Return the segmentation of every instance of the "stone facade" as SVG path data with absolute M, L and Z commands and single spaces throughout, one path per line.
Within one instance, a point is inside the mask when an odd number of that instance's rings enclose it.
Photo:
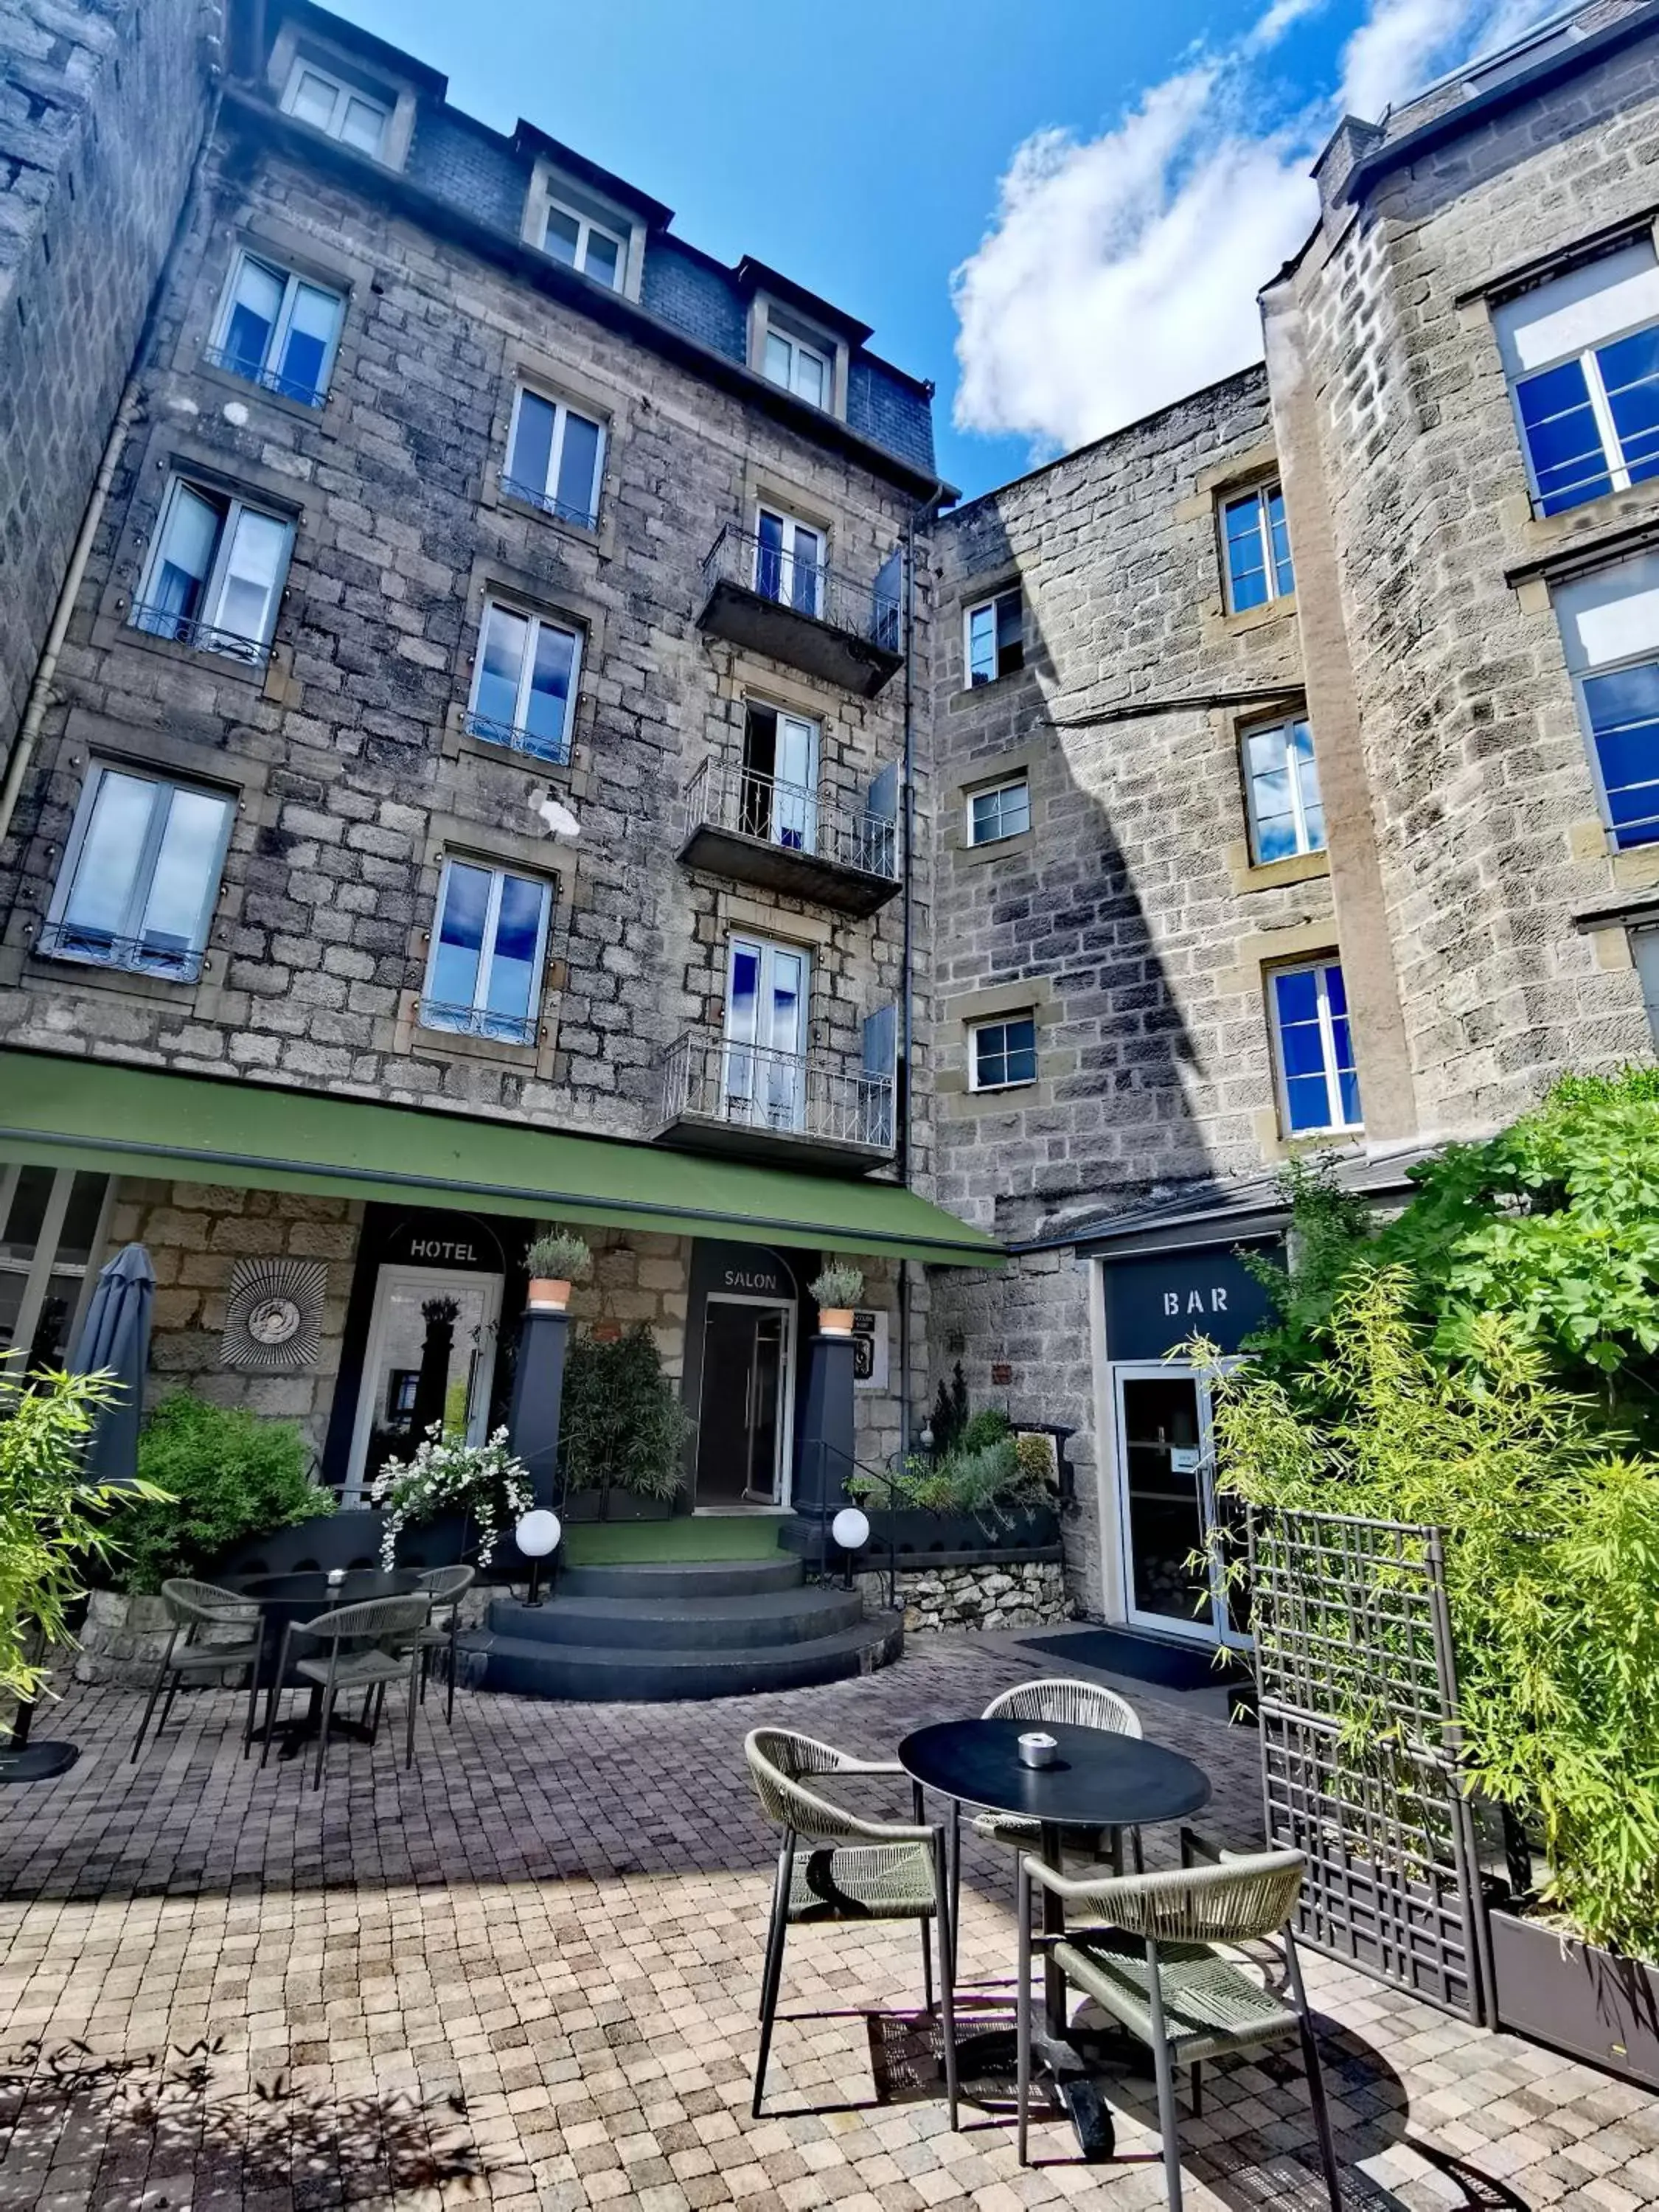
M 0 48 L 7 60 L 0 100 L 4 157 L 0 159 L 0 762 L 15 736 L 107 434 L 179 216 L 208 116 L 219 15 L 211 0 L 0 0 Z
M 895 1586 L 907 1633 L 961 1630 L 993 1632 L 1062 1624 L 1072 1616 L 1064 1574 L 1059 1564 L 1032 1559 L 953 1565 L 899 1572 Z M 884 1575 L 861 1572 L 854 1579 L 872 1616 L 885 1608 L 887 1583 Z

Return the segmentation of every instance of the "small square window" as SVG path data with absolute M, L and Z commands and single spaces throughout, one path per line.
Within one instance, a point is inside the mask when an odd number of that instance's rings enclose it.
M 1023 834 L 1030 828 L 1030 790 L 1027 777 L 1023 775 L 997 786 L 969 793 L 968 803 L 968 842 L 972 846 L 988 845 Z
M 504 491 L 575 527 L 591 530 L 597 525 L 605 440 L 605 426 L 562 403 L 520 386 L 516 395 L 501 483 Z
M 262 666 L 266 661 L 292 546 L 293 524 L 231 495 L 175 477 L 168 485 L 157 532 L 129 623 L 137 630 Z
M 467 728 L 473 734 L 553 763 L 564 764 L 570 759 L 572 709 L 579 680 L 581 641 L 575 628 L 487 599 L 481 626 Z
M 1334 960 L 1272 971 L 1268 979 L 1275 1060 L 1285 1131 L 1291 1135 L 1353 1130 L 1362 1126 L 1359 1093 L 1342 969 Z
M 965 615 L 965 659 L 969 686 L 978 687 L 1024 667 L 1024 617 L 1022 589 L 1015 586 L 968 609 Z
M 318 64 L 296 57 L 281 103 L 283 112 L 376 159 L 382 155 L 391 107 Z
M 207 358 L 213 364 L 280 396 L 313 408 L 320 407 L 325 398 L 346 307 L 341 294 L 300 277 L 276 262 L 244 250 L 237 255 L 216 321 Z
M 1293 594 L 1295 584 L 1282 489 L 1275 480 L 1223 504 L 1221 514 L 1224 554 L 1227 605 L 1230 612 L 1244 612 Z
M 420 1012 L 420 1025 L 523 1045 L 537 1039 L 551 894 L 546 881 L 453 858 L 444 863 Z
M 830 363 L 825 352 L 773 325 L 768 329 L 763 353 L 763 373 L 769 380 L 821 409 L 828 407 L 831 382 Z
M 613 291 L 621 289 L 629 249 L 625 239 L 617 232 L 573 206 L 550 198 L 543 242 L 545 252 Z
M 1310 729 L 1305 719 L 1243 732 L 1241 747 L 1253 862 L 1260 865 L 1325 849 L 1325 829 Z
M 969 1087 L 975 1091 L 1029 1085 L 1036 1079 L 1036 1018 L 1029 1013 L 975 1024 L 969 1029 Z
M 198 979 L 234 809 L 230 795 L 95 762 L 88 778 L 38 950 L 50 957 L 187 981 Z

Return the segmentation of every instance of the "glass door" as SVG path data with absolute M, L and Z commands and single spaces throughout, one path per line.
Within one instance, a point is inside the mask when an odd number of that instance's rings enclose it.
M 412 1266 L 384 1266 L 380 1270 L 366 1350 L 343 1502 L 352 1504 L 390 1460 L 407 1461 L 434 1423 L 471 1444 L 484 1441 L 493 1377 L 502 1280 L 500 1275 L 446 1271 Z
M 1114 1368 L 1119 1496 L 1127 1615 L 1132 1624 L 1208 1643 L 1246 1644 L 1249 1638 L 1231 1623 L 1219 1565 L 1208 1539 L 1217 1518 L 1208 1390 L 1193 1371 L 1163 1363 L 1145 1367 L 1120 1364 Z
M 705 1315 L 695 1492 L 696 1508 L 703 1511 L 788 1504 L 793 1419 L 794 1307 L 784 1302 L 710 1295 Z
M 803 951 L 757 939 L 732 938 L 731 950 L 726 1020 L 723 1086 L 726 1119 L 755 1127 L 788 1130 L 802 1129 L 805 1116 L 805 1033 L 810 979 L 808 957 Z

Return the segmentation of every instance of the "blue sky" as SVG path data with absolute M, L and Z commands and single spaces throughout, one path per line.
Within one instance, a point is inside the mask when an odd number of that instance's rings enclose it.
M 340 13 L 447 72 L 453 102 L 502 130 L 523 115 L 670 204 L 680 234 L 729 261 L 750 252 L 874 325 L 876 348 L 939 387 L 935 415 L 941 471 L 970 495 L 1255 357 L 1254 295 L 1312 225 L 1306 165 L 1346 100 L 1372 115 L 1441 69 L 1543 14 L 1543 0 L 844 0 L 833 15 L 771 0 L 617 0 L 580 9 L 520 0 L 332 0 Z

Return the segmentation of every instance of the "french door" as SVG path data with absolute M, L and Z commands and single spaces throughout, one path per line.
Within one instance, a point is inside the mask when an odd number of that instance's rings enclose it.
M 806 1103 L 805 1042 L 811 966 L 805 951 L 756 937 L 733 937 L 731 945 L 726 1016 L 723 1082 L 726 1119 L 755 1127 L 797 1131 L 805 1126 Z
M 1200 1642 L 1247 1647 L 1241 1593 L 1224 1589 L 1219 1553 L 1211 1538 L 1218 1519 L 1209 1391 L 1200 1376 L 1176 1363 L 1116 1364 L 1114 1368 L 1118 1498 L 1127 1618 L 1132 1625 Z
M 823 533 L 783 513 L 762 507 L 757 513 L 755 589 L 759 595 L 814 617 L 822 616 L 825 540 Z
M 441 1419 L 446 1432 L 476 1445 L 486 1438 L 503 1279 L 496 1274 L 388 1264 L 379 1270 L 343 1499 L 355 1504 L 388 1460 L 408 1461 L 422 1439 L 416 1430 Z M 441 1299 L 454 1306 L 446 1346 L 441 1316 L 434 1328 L 434 1302 Z
M 791 850 L 811 852 L 816 848 L 816 816 L 819 741 L 818 724 L 809 718 L 750 702 L 745 717 L 741 825 L 746 832 Z

